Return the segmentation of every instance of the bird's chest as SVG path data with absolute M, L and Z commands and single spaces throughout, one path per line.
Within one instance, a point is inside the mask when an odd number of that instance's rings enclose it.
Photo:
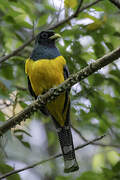
M 28 75 L 30 79 L 30 80 L 33 90 L 37 96 L 38 95 L 41 94 L 45 92 L 49 89 L 53 87 L 57 86 L 63 82 L 64 80 L 63 69 L 65 64 L 65 60 L 60 56 L 55 59 L 51 60 L 44 60 L 46 59 L 36 61 L 28 60 L 27 59 L 26 66 L 26 70 Z

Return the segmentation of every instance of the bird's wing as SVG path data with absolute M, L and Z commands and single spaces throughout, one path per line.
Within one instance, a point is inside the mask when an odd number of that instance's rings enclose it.
M 30 76 L 27 76 L 28 82 L 28 88 L 31 95 L 36 99 L 37 99 L 37 97 L 34 92 L 32 88 L 31 83 L 29 77 Z
M 69 70 L 67 66 L 68 65 L 65 65 L 63 70 L 64 74 L 64 79 L 66 80 L 69 76 L 70 75 Z
M 27 77 L 28 81 L 28 88 L 31 95 L 36 99 L 37 99 L 37 97 L 34 92 L 32 88 L 31 83 L 29 77 L 30 76 Z M 49 114 L 46 108 L 44 107 L 46 106 L 44 106 L 40 108 L 40 110 L 44 115 L 48 116 Z
M 70 101 L 69 94 L 70 90 L 67 90 L 65 94 L 65 100 L 63 110 L 63 114 L 65 111 L 67 107 L 67 113 L 66 122 L 64 123 L 68 124 L 69 120 L 70 116 L 69 118 L 70 105 Z M 65 65 L 63 70 L 64 76 L 65 81 L 69 76 L 70 72 L 69 74 L 69 70 L 67 66 L 68 65 Z M 69 105 L 68 106 L 68 104 L 69 104 Z

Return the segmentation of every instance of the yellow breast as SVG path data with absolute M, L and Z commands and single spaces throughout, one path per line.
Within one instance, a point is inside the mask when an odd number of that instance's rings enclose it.
M 25 71 L 29 77 L 30 79 L 31 84 L 34 92 L 36 92 L 35 93 L 37 97 L 40 93 L 41 94 L 51 88 L 57 86 L 63 82 L 64 80 L 63 68 L 66 63 L 65 59 L 61 56 L 60 56 L 56 58 L 51 60 L 47 60 L 45 59 L 34 61 L 30 59 L 27 59 L 25 67 Z
M 49 89 L 59 85 L 60 84 L 64 81 L 64 74 L 63 70 L 64 66 L 66 63 L 65 59 L 61 56 L 58 57 L 52 60 L 43 59 L 41 60 L 34 61 L 30 59 L 27 59 L 25 66 L 25 71 L 29 77 L 31 84 L 33 90 L 36 95 L 37 96 L 49 90 Z M 63 126 L 66 119 L 66 109 L 63 115 L 63 109 L 65 101 L 65 93 L 63 93 L 54 100 L 46 105 L 47 108 L 49 112 L 58 122 L 61 126 Z

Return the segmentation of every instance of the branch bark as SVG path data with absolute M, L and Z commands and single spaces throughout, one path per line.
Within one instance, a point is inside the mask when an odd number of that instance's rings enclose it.
M 80 9 L 81 5 L 81 0 L 80 3 L 77 9 L 73 15 L 72 15 L 67 18 L 66 18 L 63 20 L 52 26 L 47 29 L 49 30 L 53 29 L 52 30 L 66 23 L 74 18 L 76 18 L 78 15 L 80 13 L 86 9 L 89 8 L 98 3 L 103 0 L 97 0 L 93 2 L 88 4 L 88 5 L 85 6 L 81 8 Z M 2 63 L 6 61 L 8 59 L 16 55 L 21 51 L 27 46 L 34 40 L 35 40 L 35 36 L 33 37 L 28 40 L 28 41 L 18 48 L 9 54 L 0 58 L 0 63 Z
M 30 169 L 42 164 L 54 159 L 58 158 L 62 156 L 61 152 L 60 154 L 59 154 L 52 156 L 49 158 L 45 160 L 37 162 L 31 165 L 25 167 L 21 169 L 15 170 L 12 171 L 5 174 L 1 176 L 0 175 L 0 180 L 2 180 L 2 179 L 17 173 L 22 172 L 26 170 Z M 83 144 L 84 145 L 80 145 L 75 148 L 75 150 L 78 150 L 92 143 L 100 140 L 104 138 L 106 136 L 104 135 L 99 137 L 98 137 L 88 142 Z
M 14 56 L 18 54 L 18 52 L 22 51 L 25 47 L 29 45 L 35 38 L 36 37 L 33 37 L 31 38 L 25 43 L 15 50 L 9 54 L 0 58 L 0 63 L 1 63 Z
M 6 132 L 17 124 L 20 124 L 21 121 L 25 120 L 31 116 L 31 114 L 32 114 L 38 110 L 43 104 L 45 105 L 46 103 L 51 101 L 61 94 L 66 90 L 69 89 L 78 82 L 79 82 L 92 74 L 103 67 L 111 63 L 120 57 L 120 47 L 110 53 L 97 60 L 96 61 L 96 62 L 90 64 L 86 67 L 83 69 L 72 75 L 65 81 L 56 88 L 52 89 L 51 89 L 46 93 L 39 98 L 26 108 L 24 110 L 12 117 L 1 126 L 0 127 L 0 136 L 1 136 Z

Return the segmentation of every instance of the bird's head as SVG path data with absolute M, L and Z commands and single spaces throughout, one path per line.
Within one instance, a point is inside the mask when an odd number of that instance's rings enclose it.
M 45 45 L 49 45 L 47 46 L 51 45 L 54 45 L 55 44 L 55 40 L 56 40 L 61 37 L 60 35 L 51 30 L 46 30 L 48 31 L 43 31 L 38 34 L 35 41 L 35 44 L 39 44 L 42 45 L 40 44 Z

